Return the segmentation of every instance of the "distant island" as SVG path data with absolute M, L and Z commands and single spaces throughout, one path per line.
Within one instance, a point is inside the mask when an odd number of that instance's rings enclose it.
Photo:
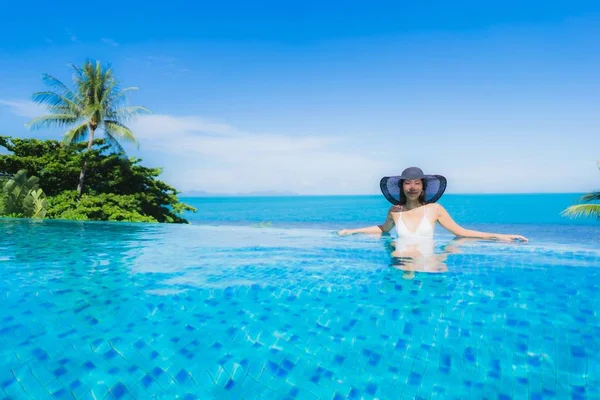
M 256 191 L 244 193 L 219 193 L 209 192 L 197 190 L 191 191 L 180 193 L 180 197 L 251 197 L 284 196 L 299 196 L 299 194 L 297 193 L 286 191 Z

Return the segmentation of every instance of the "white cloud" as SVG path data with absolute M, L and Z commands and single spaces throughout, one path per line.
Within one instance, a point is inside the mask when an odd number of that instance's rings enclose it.
M 112 39 L 108 38 L 102 38 L 101 40 L 104 44 L 115 47 L 119 46 L 119 43 Z
M 270 190 L 281 191 L 291 191 L 303 194 L 373 193 L 377 188 L 378 180 L 373 178 L 381 176 L 386 167 L 377 157 L 337 150 L 341 138 L 310 136 L 289 136 L 278 134 L 261 134 L 245 132 L 226 124 L 217 123 L 193 116 L 150 115 L 140 117 L 131 123 L 131 128 L 141 144 L 141 151 L 151 151 L 164 167 L 165 179 L 179 189 L 184 191 L 199 190 L 232 193 Z
M 141 116 L 131 124 L 135 128 L 137 137 L 144 139 L 158 139 L 167 136 L 175 135 L 179 137 L 192 135 L 200 133 L 215 134 L 236 133 L 235 129 L 229 125 L 220 123 L 215 123 L 199 117 L 193 116 L 186 116 L 180 117 L 156 114 L 154 115 L 147 115 Z
M 33 118 L 37 117 L 46 113 L 45 108 L 35 103 L 30 101 L 16 100 L 4 100 L 0 99 L 0 105 L 6 106 L 9 108 L 10 112 L 20 117 Z

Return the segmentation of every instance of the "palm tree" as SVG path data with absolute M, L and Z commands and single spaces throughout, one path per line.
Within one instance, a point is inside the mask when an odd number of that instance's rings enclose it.
M 146 108 L 139 106 L 124 107 L 127 93 L 138 89 L 134 87 L 121 88 L 114 76 L 112 68 L 108 66 L 103 68 L 100 62 L 86 61 L 82 68 L 72 65 L 74 90 L 69 89 L 66 85 L 51 75 L 43 74 L 43 81 L 50 87 L 49 91 L 38 92 L 33 94 L 33 101 L 46 107 L 50 113 L 36 118 L 29 122 L 27 126 L 32 128 L 53 127 L 67 128 L 63 141 L 67 144 L 78 143 L 87 140 L 87 152 L 91 149 L 97 130 L 102 130 L 106 140 L 112 147 L 120 153 L 125 153 L 120 141 L 137 143 L 132 131 L 125 125 L 131 118 L 142 112 L 149 112 Z M 85 156 L 82 164 L 77 191 L 80 197 L 82 193 L 87 163 Z
M 600 218 L 600 204 L 593 204 L 590 203 L 586 204 L 581 204 L 573 205 L 564 210 L 561 214 L 570 217 L 588 217 L 592 216 L 595 217 Z M 600 200 L 600 192 L 590 192 L 581 197 L 579 201 L 587 202 Z M 598 168 L 600 169 L 600 160 L 597 163 Z

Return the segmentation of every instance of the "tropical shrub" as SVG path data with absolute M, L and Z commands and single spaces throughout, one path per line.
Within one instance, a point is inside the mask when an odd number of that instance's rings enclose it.
M 21 169 L 11 178 L 6 181 L 2 186 L 1 214 L 5 215 L 22 216 L 32 218 L 44 218 L 46 214 L 48 205 L 45 193 L 39 187 L 39 178 L 35 176 L 27 177 L 27 170 Z
M 9 174 L 13 175 L 22 170 L 29 174 L 40 178 L 36 183 L 47 196 L 46 218 L 66 219 L 188 223 L 181 215 L 186 211 L 196 212 L 195 208 L 180 202 L 177 196 L 179 191 L 157 178 L 163 171 L 159 168 L 149 168 L 141 165 L 141 159 L 131 158 L 109 151 L 112 145 L 103 139 L 95 139 L 91 148 L 87 151 L 87 143 L 69 145 L 53 140 L 25 139 L 0 136 L 0 146 L 7 150 L 9 154 L 0 154 L 0 174 Z M 86 191 L 83 195 L 79 196 L 75 188 L 79 180 L 81 161 L 85 158 L 87 162 Z M 40 198 L 36 194 L 32 194 L 32 204 L 39 204 Z

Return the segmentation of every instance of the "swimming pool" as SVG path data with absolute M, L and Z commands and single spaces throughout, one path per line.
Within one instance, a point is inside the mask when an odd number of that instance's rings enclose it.
M 564 240 L 536 227 L 521 226 L 518 231 L 536 239 L 526 245 L 486 242 L 453 242 L 449 236 L 437 234 L 436 251 L 446 254 L 447 274 L 416 274 L 412 280 L 391 265 L 385 239 L 360 236 L 338 237 L 327 229 L 299 229 L 59 222 L 55 221 L 0 220 L 0 385 L 0 398 L 142 398 L 293 398 L 304 399 L 405 398 L 533 398 L 600 398 L 600 253 L 594 240 Z

